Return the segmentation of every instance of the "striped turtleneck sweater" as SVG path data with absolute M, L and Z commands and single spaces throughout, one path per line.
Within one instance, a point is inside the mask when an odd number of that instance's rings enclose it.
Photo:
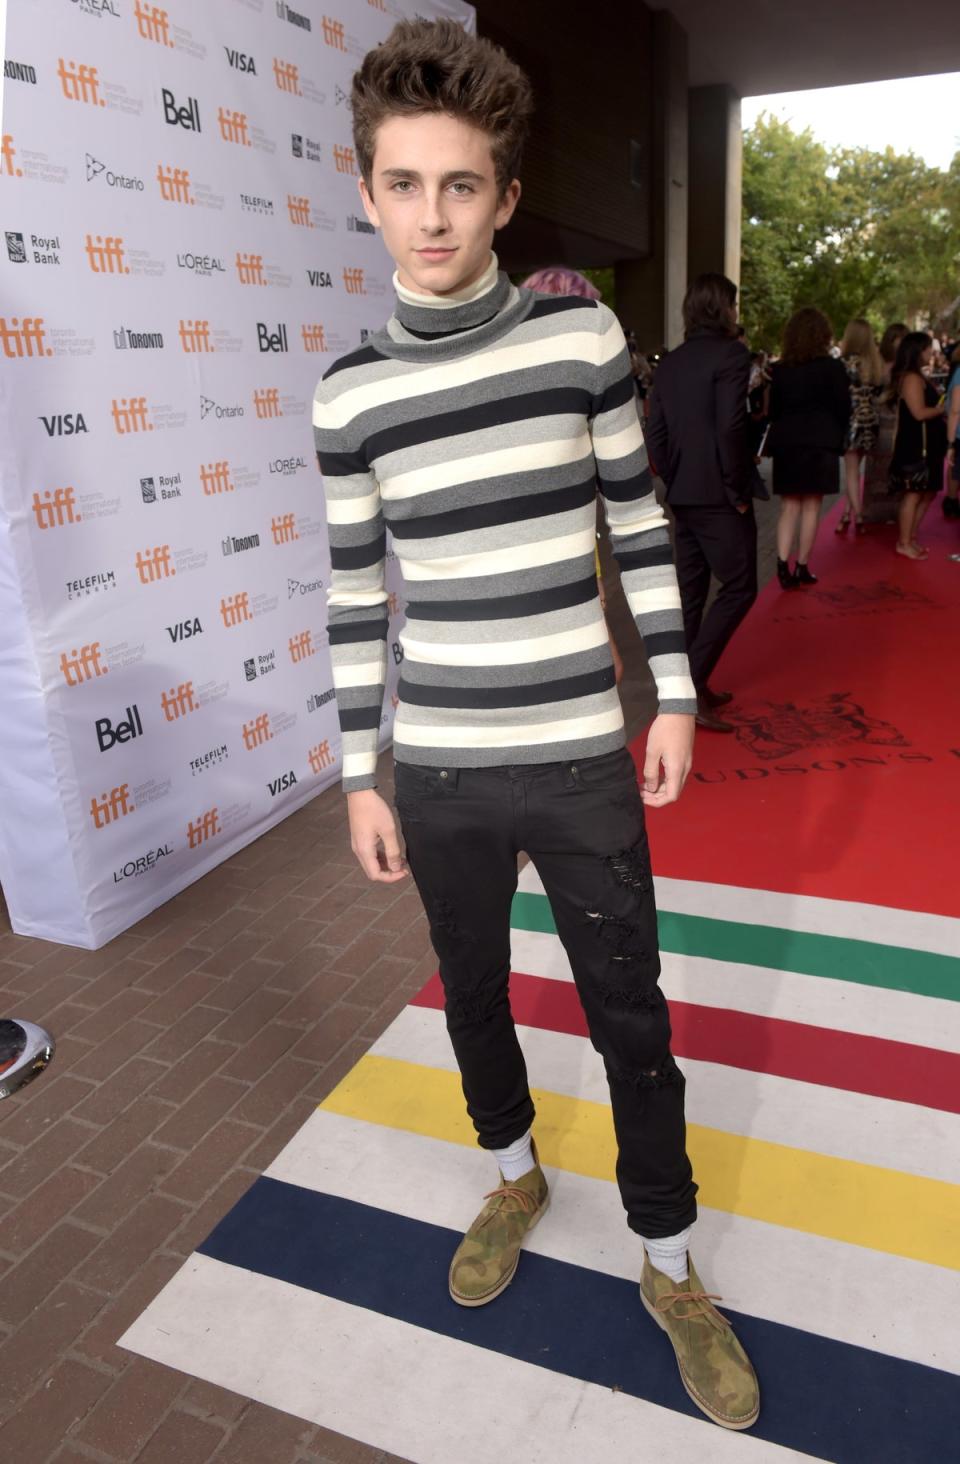
M 330 544 L 329 637 L 342 739 L 344 791 L 374 788 L 385 681 L 388 613 L 384 574 L 388 528 L 402 569 L 407 602 L 393 744 L 398 762 L 463 767 L 543 763 L 603 754 L 621 747 L 626 739 L 594 566 L 596 496 L 602 499 L 622 582 L 656 681 L 661 712 L 694 713 L 697 707 L 685 653 L 680 602 L 666 521 L 653 493 L 623 332 L 611 311 L 594 300 L 539 295 L 512 285 L 493 259 L 484 277 L 460 296 L 438 299 L 412 294 L 395 280 L 398 306 L 384 329 L 331 366 L 317 386 L 312 419 L 325 490 Z

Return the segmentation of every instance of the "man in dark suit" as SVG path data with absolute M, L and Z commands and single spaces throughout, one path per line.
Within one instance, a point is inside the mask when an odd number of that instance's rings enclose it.
M 752 500 L 760 482 L 748 444 L 747 401 L 750 359 L 747 348 L 737 337 L 736 286 L 722 274 L 700 274 L 688 289 L 683 306 L 685 342 L 663 358 L 656 371 L 645 433 L 652 465 L 666 485 L 666 500 L 675 518 L 675 554 L 690 667 L 698 698 L 697 724 L 712 731 L 733 732 L 735 728 L 719 716 L 716 709 L 732 699 L 732 693 L 712 691 L 708 681 L 723 651 L 757 596 L 757 532 Z M 721 585 L 708 613 L 704 613 L 712 572 Z

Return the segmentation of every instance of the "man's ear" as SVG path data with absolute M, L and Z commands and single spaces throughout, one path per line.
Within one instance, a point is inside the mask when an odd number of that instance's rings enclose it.
M 518 179 L 513 179 L 507 187 L 498 203 L 494 224 L 495 229 L 499 230 L 506 226 L 512 217 L 521 196 L 521 185 Z
M 378 212 L 374 203 L 372 194 L 365 179 L 361 177 L 358 182 L 358 187 L 365 212 L 369 221 L 376 227 L 380 228 L 380 221 Z

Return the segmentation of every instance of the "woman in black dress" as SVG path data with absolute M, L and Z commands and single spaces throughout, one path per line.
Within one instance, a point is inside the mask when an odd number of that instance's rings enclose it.
M 942 482 L 944 460 L 947 452 L 947 435 L 944 408 L 938 393 L 923 374 L 933 356 L 932 338 L 926 332 L 909 332 L 901 341 L 891 375 L 889 399 L 897 407 L 898 417 L 890 474 L 891 485 L 900 497 L 896 553 L 912 559 L 925 559 L 929 552 L 918 543 L 919 527 Z
M 839 466 L 852 409 L 847 373 L 842 363 L 829 355 L 833 332 L 827 316 L 813 307 L 797 310 L 785 329 L 781 357 L 772 369 L 769 410 L 771 424 L 767 448 L 773 460 L 772 490 L 782 498 L 777 529 L 778 577 L 783 589 L 817 582 L 809 567 L 809 560 L 816 538 L 823 498 L 839 489 Z M 789 559 L 797 540 L 796 567 L 791 571 Z

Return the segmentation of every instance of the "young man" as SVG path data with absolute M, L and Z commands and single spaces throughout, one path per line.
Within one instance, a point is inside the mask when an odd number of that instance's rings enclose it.
M 516 174 L 531 107 L 528 80 L 500 50 L 445 21 L 401 23 L 354 76 L 352 111 L 364 206 L 396 263 L 397 308 L 384 329 L 334 365 L 317 387 L 313 420 L 327 500 L 332 566 L 329 624 L 353 847 L 369 878 L 391 883 L 406 876 L 392 811 L 376 792 L 376 760 L 386 662 L 385 525 L 392 531 L 408 595 L 403 668 L 395 726 L 396 798 L 410 868 L 426 908 L 445 992 L 446 1019 L 479 1143 L 497 1159 L 501 1178 L 451 1260 L 449 1293 L 464 1307 L 491 1302 L 513 1278 L 523 1238 L 546 1210 L 549 1194 L 530 1133 L 534 1112 L 508 999 L 510 910 L 520 849 L 527 850 L 545 884 L 596 1048 L 605 1060 L 619 1151 L 617 1177 L 630 1226 L 645 1242 L 640 1298 L 674 1345 L 686 1389 L 707 1415 L 727 1427 L 746 1428 L 758 1416 L 758 1389 L 751 1365 L 687 1260 L 696 1189 L 685 1150 L 684 1081 L 671 1055 L 643 810 L 675 801 L 690 767 L 696 699 L 687 669 L 679 598 L 665 519 L 652 493 L 623 334 L 613 314 L 593 300 L 539 296 L 511 285 L 490 251 L 495 231 L 508 223 L 521 193 Z M 648 734 L 642 792 L 628 751 L 594 569 L 595 502 L 599 484 L 624 585 L 658 686 L 660 711 Z

